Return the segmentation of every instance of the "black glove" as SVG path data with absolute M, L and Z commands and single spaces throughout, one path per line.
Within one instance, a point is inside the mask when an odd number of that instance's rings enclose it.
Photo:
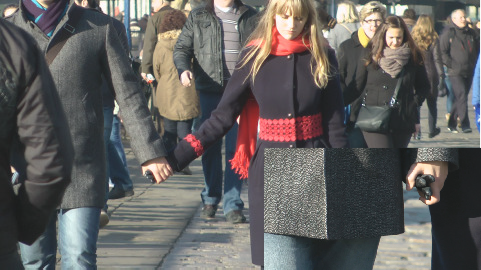
M 439 82 L 437 87 L 438 91 L 438 97 L 443 97 L 447 95 L 447 91 L 445 82 L 445 78 L 446 77 L 442 76 L 439 78 Z
M 422 175 L 418 175 L 415 180 L 415 185 L 418 191 L 420 191 L 423 193 L 426 200 L 430 200 L 431 198 L 432 192 L 430 186 L 431 183 L 435 182 L 435 177 L 432 175 L 428 174 L 424 174 Z

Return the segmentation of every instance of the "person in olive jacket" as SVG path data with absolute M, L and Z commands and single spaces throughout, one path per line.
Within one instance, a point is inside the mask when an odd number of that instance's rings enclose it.
M 51 75 L 46 65 L 43 53 L 39 50 L 34 40 L 26 32 L 0 18 L 0 159 L 0 269 L 23 269 L 17 250 L 18 241 L 27 244 L 32 244 L 44 231 L 49 218 L 61 201 L 66 187 L 70 182 L 74 152 L 66 118 Z M 19 171 L 24 173 L 18 192 L 14 192 L 11 183 L 11 164 Z
M 389 16 L 386 21 L 376 32 L 371 42 L 369 55 L 359 63 L 355 82 L 344 94 L 346 105 L 362 95 L 364 105 L 377 106 L 390 105 L 398 80 L 401 80 L 400 88 L 395 106 L 390 118 L 389 129 L 387 133 L 363 131 L 363 135 L 369 148 L 400 148 L 407 147 L 413 134 L 419 131 L 419 122 L 420 118 L 418 108 L 422 103 L 430 88 L 430 84 L 422 60 L 422 54 L 412 39 L 402 18 L 395 16 Z
M 251 7 L 243 4 L 240 0 L 211 0 L 191 11 L 174 48 L 173 58 L 182 84 L 186 87 L 193 85 L 191 81 L 195 76 L 195 87 L 199 94 L 201 112 L 200 123 L 206 120 L 219 103 L 225 88 L 234 70 L 239 53 L 255 26 L 257 11 Z M 241 223 L 247 221 L 242 212 L 244 204 L 240 196 L 242 183 L 227 162 L 234 157 L 235 143 L 237 136 L 237 125 L 234 125 L 226 136 L 225 145 L 225 170 L 222 169 L 222 141 L 218 141 L 202 158 L 203 169 L 205 178 L 205 186 L 201 194 L 204 206 L 201 216 L 208 218 L 214 218 L 219 204 L 223 198 L 223 212 L 228 222 L 235 223 Z M 222 197 L 222 184 L 224 180 L 224 191 Z

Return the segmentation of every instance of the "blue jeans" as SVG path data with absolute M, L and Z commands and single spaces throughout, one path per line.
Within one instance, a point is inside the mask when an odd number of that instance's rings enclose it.
M 99 226 L 100 208 L 94 207 L 82 207 L 84 208 L 66 209 L 57 210 L 57 219 L 53 213 L 44 233 L 30 246 L 20 243 L 21 256 L 23 264 L 26 269 L 55 269 L 57 248 L 56 221 L 58 218 L 59 251 L 61 255 L 61 265 L 62 269 L 96 269 L 96 254 Z
M 324 240 L 293 236 L 279 235 L 264 233 L 264 266 L 265 270 L 276 269 L 327 269 L 331 270 L 372 269 L 376 256 L 380 237 L 361 239 L 331 240 Z
M 115 187 L 120 188 L 124 190 L 133 190 L 133 184 L 128 170 L 126 157 L 120 134 L 120 121 L 117 115 L 113 115 L 112 127 L 109 140 L 108 152 L 108 156 L 109 172 L 110 178 Z
M 114 108 L 112 107 L 108 107 L 104 106 L 103 108 L 104 130 L 103 134 L 105 151 L 106 165 L 106 180 L 105 182 L 106 188 L 105 203 L 104 210 L 107 211 L 108 207 L 107 203 L 109 190 L 109 182 L 110 176 L 109 171 L 110 173 L 109 162 L 109 153 L 108 151 L 110 143 L 110 140 L 109 140 L 112 129 L 113 113 Z
M 222 197 L 222 183 L 223 179 L 222 164 L 222 155 L 221 151 L 222 145 L 222 140 L 220 139 L 205 151 L 202 157 L 202 163 L 205 180 L 205 187 L 201 193 L 201 197 L 204 204 L 218 205 Z M 226 165 L 224 175 L 224 190 L 223 205 L 224 213 L 226 214 L 234 210 L 243 210 L 244 204 L 240 197 L 242 182 L 237 174 L 233 171 L 229 161 L 233 158 L 235 151 L 238 127 L 237 122 L 225 136 L 225 163 Z M 199 92 L 200 103 L 202 114 L 201 121 L 202 123 L 210 117 L 212 111 L 216 108 L 220 101 L 222 94 Z

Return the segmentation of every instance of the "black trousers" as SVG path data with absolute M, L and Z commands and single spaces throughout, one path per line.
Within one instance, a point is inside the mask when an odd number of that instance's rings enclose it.
M 369 149 L 370 148 L 406 148 L 410 141 L 412 134 L 411 132 L 399 131 L 394 132 L 385 134 L 381 133 L 376 133 L 366 132 L 362 131 L 363 135 Z
M 481 148 L 473 148 L 469 149 L 459 149 L 459 169 L 449 173 L 444 186 L 441 192 L 441 202 L 429 207 L 431 215 L 432 227 L 432 270 L 439 270 L 464 269 L 481 269 L 481 182 L 480 178 L 481 170 L 479 163 L 481 159 Z
M 428 112 L 428 118 L 429 132 L 432 133 L 433 133 L 436 127 L 437 123 L 437 96 L 431 97 L 433 96 L 429 96 L 426 98 L 426 102 L 428 107 L 429 114 Z
M 462 129 L 470 128 L 470 124 L 468 114 L 467 102 L 467 98 L 472 81 L 472 76 L 465 77 L 458 75 L 450 75 L 449 78 L 451 82 L 454 95 L 455 98 L 454 103 L 451 109 L 450 116 L 448 122 L 448 127 L 452 128 L 456 128 L 457 118 L 459 117 L 461 124 Z

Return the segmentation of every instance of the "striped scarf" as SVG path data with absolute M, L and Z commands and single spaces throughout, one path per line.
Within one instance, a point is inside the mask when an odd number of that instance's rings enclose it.
M 49 37 L 51 37 L 56 27 L 60 20 L 65 14 L 68 8 L 68 0 L 58 0 L 51 5 L 47 8 L 45 8 L 36 0 L 23 0 L 21 4 L 25 7 L 27 18 L 32 21 Z

